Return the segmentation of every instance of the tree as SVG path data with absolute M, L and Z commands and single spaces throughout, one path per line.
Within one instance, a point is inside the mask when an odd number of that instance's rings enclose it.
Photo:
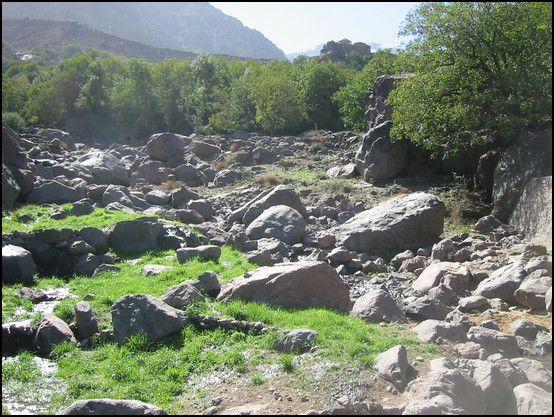
M 306 119 L 306 112 L 304 104 L 299 94 L 297 85 L 294 83 L 290 63 L 272 61 L 271 63 L 266 66 L 260 75 L 256 78 L 254 87 L 250 94 L 256 109 L 256 121 L 264 131 L 268 132 L 273 136 L 277 131 L 285 129 L 290 130 L 298 129 Z
M 405 79 L 390 95 L 389 102 L 394 107 L 391 137 L 396 140 L 405 138 L 436 153 L 455 153 L 462 149 L 510 140 L 518 136 L 526 125 L 552 116 L 552 3 L 468 2 L 452 3 L 432 2 L 422 4 L 409 14 L 399 34 L 416 36 L 406 49 L 412 54 L 415 76 Z
M 346 84 L 346 79 L 345 70 L 341 69 L 338 65 L 329 61 L 325 61 L 320 63 L 313 59 L 300 67 L 300 91 L 302 98 L 306 104 L 308 117 L 311 123 L 320 128 L 332 130 L 340 130 L 342 127 L 338 105 L 331 100 L 333 94 Z

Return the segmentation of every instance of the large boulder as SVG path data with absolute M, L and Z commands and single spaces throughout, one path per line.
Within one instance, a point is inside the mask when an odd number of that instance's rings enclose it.
M 156 340 L 181 330 L 187 323 L 187 319 L 183 311 L 174 308 L 157 298 L 147 294 L 135 294 L 121 297 L 115 301 L 111 307 L 112 319 L 115 339 L 119 342 L 123 342 L 133 335 L 139 333 L 143 333 L 151 340 Z
M 10 210 L 14 208 L 18 197 L 20 196 L 21 189 L 11 172 L 6 165 L 2 164 L 2 210 Z
M 389 322 L 407 322 L 406 316 L 387 291 L 380 289 L 373 289 L 375 290 L 370 290 L 365 294 L 357 299 L 352 308 L 352 315 L 371 323 L 379 323 L 384 321 Z
M 526 275 L 525 270 L 525 261 L 521 260 L 517 260 L 496 270 L 487 278 L 480 282 L 475 290 L 476 294 L 481 295 L 490 299 L 495 298 L 500 298 L 506 302 L 509 303 L 515 304 L 517 301 L 514 295 L 515 291 L 519 288 Z
M 34 340 L 34 344 L 39 353 L 44 354 L 49 354 L 54 346 L 63 342 L 67 342 L 76 343 L 76 340 L 68 324 L 61 319 L 51 314 L 46 314 L 37 325 Z
M 437 241 L 444 230 L 444 218 L 446 210 L 444 203 L 434 195 L 421 192 L 416 192 L 395 197 L 358 214 L 343 224 L 331 229 L 330 233 L 335 235 L 337 239 L 337 244 L 358 252 L 366 252 L 379 251 L 385 248 L 391 249 L 413 247 L 421 247 L 429 245 Z
M 146 151 L 149 156 L 153 158 L 164 162 L 173 157 L 180 158 L 182 157 L 184 148 L 191 143 L 191 139 L 185 136 L 179 134 L 168 132 L 164 132 L 162 133 L 157 133 L 150 136 L 146 146 Z
M 134 220 L 118 222 L 106 230 L 109 244 L 116 253 L 128 254 L 133 253 L 140 253 L 155 250 L 167 250 L 169 248 L 163 244 L 163 240 L 164 230 L 163 225 L 158 219 L 150 217 L 145 217 Z
M 288 244 L 292 244 L 299 243 L 304 235 L 306 227 L 306 222 L 300 213 L 295 209 L 285 205 L 277 205 L 266 210 L 249 225 L 246 230 L 246 235 L 252 240 L 257 240 L 263 238 L 276 238 Z
M 350 304 L 349 291 L 334 268 L 325 262 L 315 261 L 302 261 L 304 262 L 285 263 L 259 268 L 249 272 L 242 276 L 233 279 L 223 286 L 216 300 L 222 302 L 237 299 L 287 307 L 308 308 L 330 308 L 346 313 L 350 311 Z
M 25 285 L 33 285 L 33 278 L 37 271 L 31 252 L 21 247 L 12 245 L 7 245 L 2 247 L 2 282 L 8 284 L 21 283 Z
M 75 188 L 61 183 L 55 180 L 44 180 L 40 182 L 37 182 L 34 188 L 32 189 L 27 198 L 27 203 L 40 205 L 43 204 L 49 204 L 53 203 L 58 204 L 62 204 L 70 202 L 75 202 L 84 198 L 85 198 L 85 190 L 82 188 Z
M 95 399 L 77 400 L 67 408 L 62 411 L 60 415 L 169 415 L 166 411 L 156 406 L 136 400 Z
M 129 176 L 125 167 L 121 160 L 106 152 L 99 150 L 92 150 L 78 159 L 77 164 L 87 169 L 92 175 L 96 184 L 110 184 L 129 185 Z

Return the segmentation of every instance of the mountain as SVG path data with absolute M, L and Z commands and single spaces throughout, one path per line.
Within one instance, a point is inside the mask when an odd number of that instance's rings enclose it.
M 2 2 L 2 19 L 21 19 L 27 17 L 33 19 L 76 22 L 111 35 L 156 47 L 199 53 L 223 54 L 240 57 L 286 60 L 285 54 L 259 31 L 245 27 L 239 20 L 227 15 L 206 2 Z
M 169 58 L 175 58 L 179 60 L 193 59 L 199 54 L 192 52 L 156 47 L 125 39 L 92 29 L 85 25 L 74 22 L 41 20 L 25 18 L 23 19 L 7 19 L 2 22 L 3 58 L 8 59 L 16 59 L 26 53 L 27 57 L 35 56 L 47 64 L 55 64 L 63 58 L 88 49 L 95 49 L 126 58 L 141 58 L 151 62 L 159 62 Z M 213 54 L 229 60 L 245 58 L 219 54 Z M 269 61 L 262 59 L 256 59 L 262 62 Z

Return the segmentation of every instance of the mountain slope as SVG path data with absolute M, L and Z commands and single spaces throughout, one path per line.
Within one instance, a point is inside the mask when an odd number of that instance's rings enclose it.
M 79 45 L 83 51 L 89 48 L 105 51 L 111 54 L 127 58 L 141 58 L 151 62 L 159 62 L 169 58 L 175 58 L 179 60 L 194 59 L 198 54 L 193 52 L 164 48 L 155 47 L 132 41 L 91 29 L 85 25 L 74 22 L 51 21 L 26 18 L 22 19 L 10 19 L 2 21 L 2 39 L 13 49 L 26 52 L 31 51 L 34 56 L 37 52 L 40 59 L 50 64 L 55 64 L 63 57 L 68 55 L 67 45 Z M 229 55 L 214 54 L 229 60 L 237 58 Z M 47 47 L 48 59 L 39 52 Z M 13 57 L 6 56 L 5 59 L 17 59 Z M 75 48 L 71 48 L 72 53 L 76 52 Z M 263 62 L 267 60 L 257 59 Z
M 246 27 L 238 20 L 225 14 L 206 2 L 149 2 L 143 3 L 121 2 L 2 2 L 2 19 L 20 19 L 26 17 L 37 19 L 61 21 L 74 21 L 105 33 L 160 48 L 166 48 L 201 53 L 224 54 L 241 57 L 273 59 L 286 59 L 285 54 L 258 31 Z

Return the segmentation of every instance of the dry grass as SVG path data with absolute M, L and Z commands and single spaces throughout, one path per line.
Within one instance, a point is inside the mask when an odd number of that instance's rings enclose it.
M 181 187 L 185 184 L 181 181 L 173 180 L 169 180 L 161 184 L 161 188 L 166 191 L 182 188 Z
M 259 186 L 266 188 L 277 185 L 281 183 L 282 183 L 282 179 L 278 176 L 274 174 L 262 174 L 255 178 L 255 183 Z

